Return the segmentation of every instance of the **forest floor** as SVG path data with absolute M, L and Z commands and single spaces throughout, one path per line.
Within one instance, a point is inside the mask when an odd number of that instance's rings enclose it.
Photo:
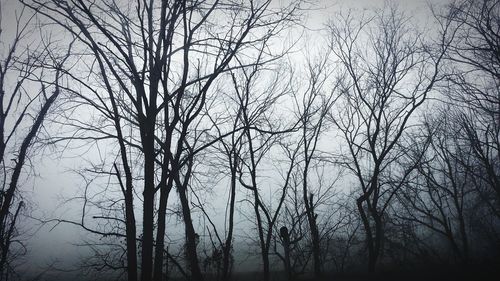
M 486 265 L 455 267 L 440 267 L 424 268 L 412 270 L 395 270 L 379 272 L 374 274 L 362 273 L 326 274 L 320 278 L 315 278 L 311 276 L 298 276 L 291 281 L 312 281 L 316 280 L 323 281 L 376 281 L 380 280 L 387 281 L 444 281 L 448 280 L 459 281 L 500 281 L 500 264 L 484 264 Z M 244 273 L 240 272 L 238 273 L 233 273 L 232 281 L 258 281 L 262 280 L 262 273 L 258 272 L 248 272 Z M 271 277 L 271 281 L 287 281 L 284 272 L 272 272 Z

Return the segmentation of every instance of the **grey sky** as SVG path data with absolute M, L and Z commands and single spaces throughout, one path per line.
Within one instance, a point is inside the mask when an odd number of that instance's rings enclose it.
M 67 218 L 76 217 L 80 210 L 80 205 L 71 203 L 63 204 L 65 199 L 70 198 L 78 194 L 82 185 L 81 178 L 67 171 L 78 167 L 82 163 L 70 156 L 75 152 L 67 151 L 64 158 L 52 157 L 46 157 L 38 163 L 37 172 L 41 175 L 26 186 L 26 192 L 33 194 L 32 200 L 35 205 L 33 215 L 40 217 L 56 217 L 63 216 Z M 42 267 L 56 261 L 60 261 L 55 265 L 65 268 L 71 268 L 84 252 L 83 248 L 73 245 L 81 242 L 88 234 L 74 226 L 61 224 L 57 228 L 43 227 L 32 237 L 27 242 L 30 252 L 26 259 L 30 261 L 25 265 L 32 268 L 28 269 L 36 272 Z M 385 0 L 330 1 L 323 0 L 318 2 L 317 9 L 310 11 L 307 25 L 314 29 L 319 29 L 340 9 L 352 8 L 362 9 L 382 8 Z M 412 15 L 425 25 L 430 17 L 428 8 L 429 1 L 423 0 L 394 0 L 402 10 Z M 8 15 L 2 18 L 2 24 L 7 33 L 11 32 L 15 29 L 12 24 L 15 13 L 9 12 L 14 9 L 13 1 L 2 1 L 3 13 Z M 448 0 L 431 1 L 430 3 L 440 5 L 449 1 Z M 313 31 L 308 36 L 314 37 L 322 33 Z

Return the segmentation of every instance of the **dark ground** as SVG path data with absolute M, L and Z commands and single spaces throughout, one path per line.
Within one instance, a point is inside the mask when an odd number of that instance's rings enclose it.
M 448 280 L 457 281 L 500 281 L 500 261 L 495 263 L 481 264 L 461 266 L 428 266 L 419 268 L 409 269 L 394 268 L 382 270 L 374 274 L 352 272 L 343 274 L 326 274 L 321 278 L 315 278 L 311 276 L 302 275 L 291 280 L 286 280 L 284 271 L 275 271 L 271 273 L 271 281 L 372 281 L 444 281 Z M 231 281 L 258 281 L 263 280 L 261 272 L 234 272 Z M 40 279 L 33 279 L 39 281 L 77 281 L 73 279 L 43 277 Z M 82 276 L 82 278 L 76 278 L 79 280 L 105 281 L 117 279 L 111 279 L 95 277 L 90 279 Z M 170 278 L 169 281 L 185 281 L 185 279 L 177 278 Z M 218 279 L 205 276 L 205 281 L 213 281 Z
M 443 281 L 449 280 L 458 281 L 500 281 L 500 263 L 498 264 L 486 264 L 470 266 L 456 267 L 449 267 L 441 266 L 431 267 L 409 270 L 400 270 L 396 269 L 379 272 L 375 274 L 362 273 L 328 274 L 321 278 L 303 276 L 292 280 L 295 281 L 312 281 L 316 280 L 323 281 L 376 281 L 380 280 L 387 281 Z M 255 272 L 250 272 L 246 273 L 234 273 L 232 281 L 258 281 L 263 279 L 261 273 Z M 280 272 L 273 272 L 271 281 L 287 281 L 283 277 L 284 273 Z

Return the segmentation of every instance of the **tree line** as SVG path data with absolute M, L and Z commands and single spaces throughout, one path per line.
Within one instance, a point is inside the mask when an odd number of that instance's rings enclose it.
M 239 254 L 235 242 L 245 242 L 253 246 L 258 258 L 263 280 L 271 280 L 277 270 L 287 281 L 308 274 L 318 278 L 330 273 L 362 269 L 373 272 L 396 265 L 411 267 L 434 264 L 470 265 L 499 259 L 500 234 L 500 1 L 491 0 L 463 0 L 428 9 L 429 24 L 424 28 L 391 1 L 378 10 L 340 10 L 315 34 L 321 38 L 314 47 L 305 46 L 302 26 L 311 6 L 307 1 L 280 2 L 268 0 L 177 0 L 149 1 L 20 0 L 13 19 L 0 18 L 0 42 L 0 143 L 2 188 L 0 194 L 0 281 L 15 277 L 16 260 L 26 252 L 18 217 L 28 214 L 29 199 L 21 192 L 37 164 L 35 156 L 49 149 L 77 151 L 84 162 L 76 172 L 81 179 L 80 218 L 39 218 L 45 225 L 75 224 L 95 238 L 84 242 L 94 253 L 82 265 L 91 271 L 109 271 L 126 280 L 231 280 Z M 3 18 L 9 12 L 0 8 Z

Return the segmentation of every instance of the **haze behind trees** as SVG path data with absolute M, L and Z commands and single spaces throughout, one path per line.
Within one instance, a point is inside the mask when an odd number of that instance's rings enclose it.
M 130 280 L 236 280 L 244 270 L 253 270 L 261 280 L 325 279 L 342 274 L 368 273 L 366 279 L 387 272 L 429 269 L 494 272 L 500 250 L 500 160 L 500 2 L 465 0 L 422 8 L 413 18 L 402 4 L 389 1 L 377 8 L 351 10 L 340 7 L 319 28 L 309 29 L 318 6 L 305 1 L 67 1 L 23 0 L 8 17 L 2 1 L 0 83 L 0 148 L 2 163 L 0 280 L 29 278 L 28 270 L 43 279 L 46 272 L 57 272 L 58 264 L 49 262 L 46 269 L 32 270 L 29 257 L 30 238 L 51 229 L 70 228 L 80 235 L 72 240 L 82 249 L 81 260 L 72 266 L 74 273 L 92 278 L 114 278 Z M 65 182 L 62 204 L 43 214 L 35 203 L 51 187 L 37 186 L 37 177 L 51 174 L 44 157 L 51 157 L 56 165 L 69 165 L 71 170 L 56 176 Z

